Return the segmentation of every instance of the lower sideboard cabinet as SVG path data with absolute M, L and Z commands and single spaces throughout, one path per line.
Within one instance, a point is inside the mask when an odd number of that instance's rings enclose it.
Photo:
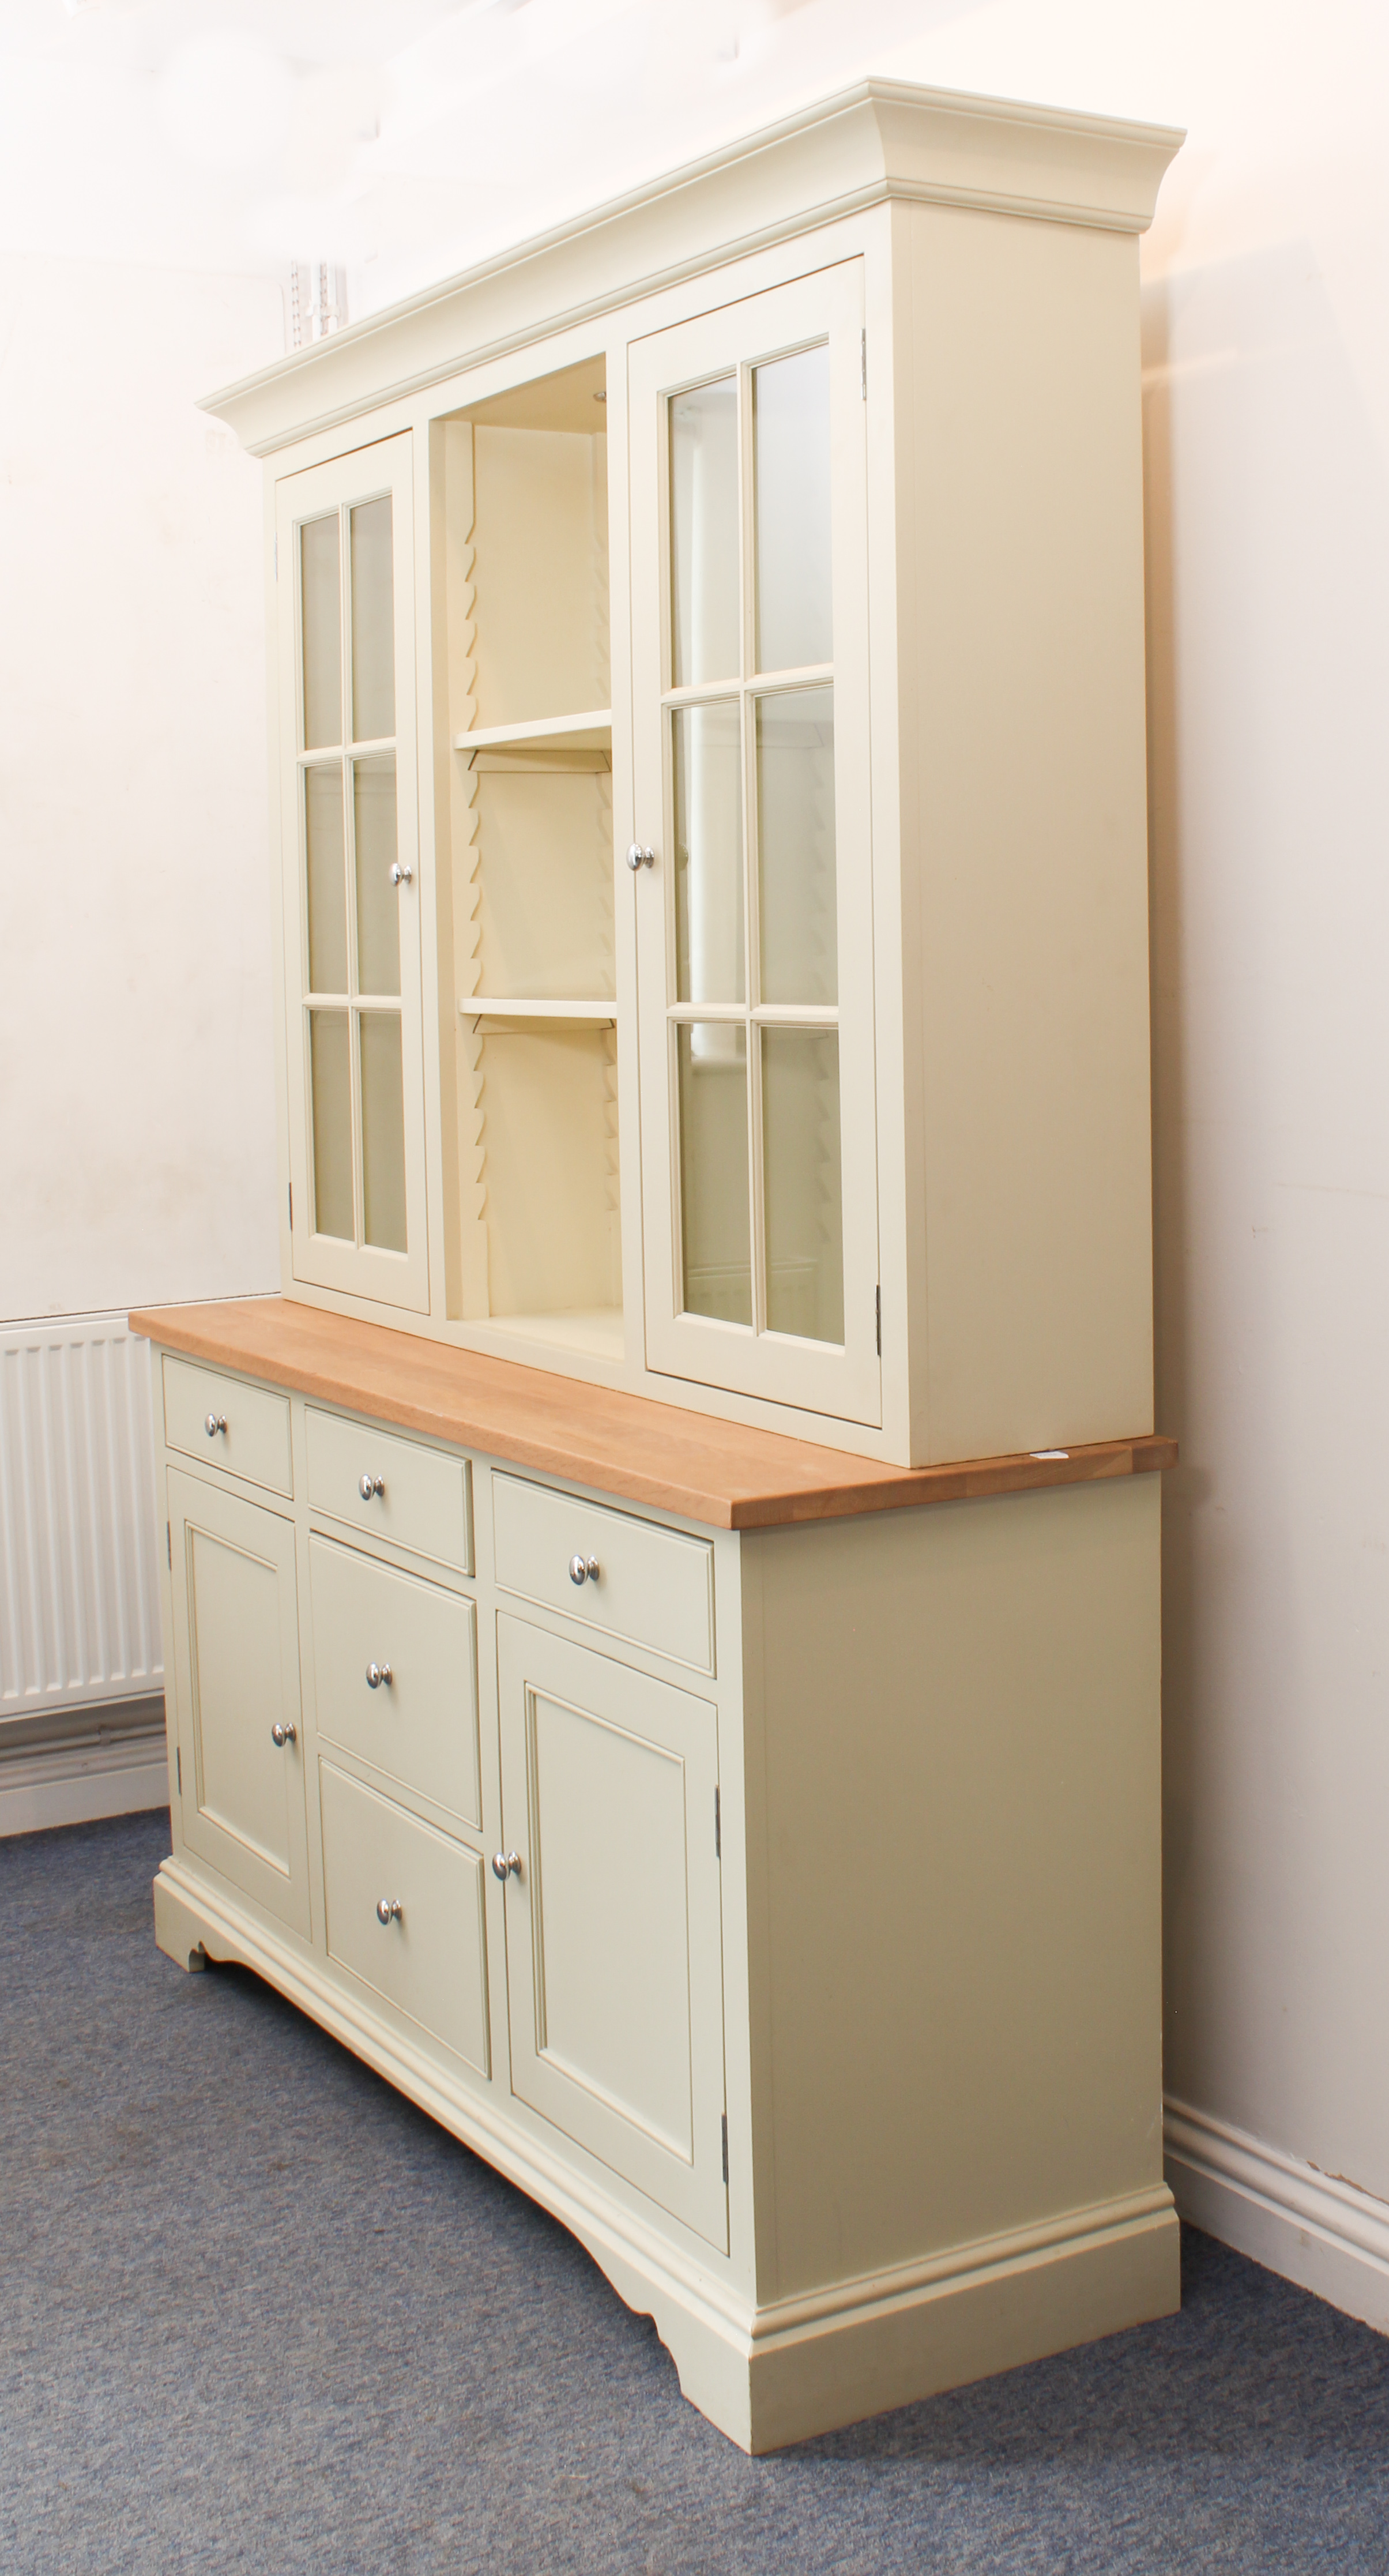
M 652 1501 L 635 1465 L 600 1473 L 577 1438 L 570 1475 L 505 1449 L 493 1415 L 470 1442 L 425 1433 L 341 1361 L 339 1408 L 323 1398 L 324 1366 L 279 1372 L 291 1412 L 283 1494 L 247 1482 L 219 1432 L 198 1457 L 183 1415 L 156 1418 L 166 1512 L 173 1848 L 154 1885 L 157 1940 L 182 1965 L 234 1959 L 252 1967 L 572 2229 L 631 2306 L 654 2317 L 689 2397 L 743 2448 L 761 2452 L 1175 2308 L 1178 2233 L 1160 2162 L 1158 1475 L 1160 1444 L 1008 1472 L 1033 1489 L 855 1509 L 842 1454 L 826 1453 L 835 1513 L 742 1525 Z M 187 1338 L 211 1420 L 240 1421 L 255 1373 L 234 1341 L 209 1398 L 207 1330 Z M 319 1338 L 365 1331 L 316 1313 Z

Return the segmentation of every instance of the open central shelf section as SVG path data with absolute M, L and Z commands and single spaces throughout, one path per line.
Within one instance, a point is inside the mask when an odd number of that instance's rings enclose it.
M 446 744 L 449 850 L 439 861 L 451 893 L 458 1164 L 450 1311 L 539 1357 L 547 1346 L 615 1365 L 624 1356 L 621 1300 L 605 366 L 600 358 L 492 396 L 437 424 L 431 462 L 435 541 L 447 626 L 447 700 L 437 732 Z
M 493 775 L 570 776 L 611 776 L 611 709 L 602 708 L 559 719 L 549 718 L 462 731 L 454 737 L 454 750 L 467 756 L 470 771 Z M 477 991 L 459 1001 L 460 1012 L 474 1018 L 550 1020 L 615 1024 L 615 1004 L 612 996 L 501 995 Z

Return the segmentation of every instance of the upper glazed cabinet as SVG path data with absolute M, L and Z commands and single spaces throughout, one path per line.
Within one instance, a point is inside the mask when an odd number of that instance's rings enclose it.
M 275 534 L 287 1292 L 343 1311 L 912 1465 L 1131 1435 L 1151 1427 L 1146 868 L 1137 246 L 1175 135 L 871 83 L 545 241 L 301 353 L 211 403 L 268 462 Z

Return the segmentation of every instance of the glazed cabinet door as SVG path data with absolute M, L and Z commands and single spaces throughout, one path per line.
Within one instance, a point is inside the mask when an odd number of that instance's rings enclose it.
M 283 880 L 294 1278 L 412 1310 L 427 1310 L 419 853 L 416 783 L 412 443 L 408 433 L 282 480 L 276 494 Z
M 174 1469 L 168 1475 L 177 1722 L 183 1839 L 187 1847 L 290 1928 L 308 1937 L 310 1926 L 303 1734 L 300 1693 L 294 1526 L 291 1519 Z
M 520 2099 L 712 2244 L 727 2248 L 720 1894 L 716 1832 L 717 1720 L 713 1705 L 504 1615 L 497 1622 L 502 1752 L 508 1975 L 512 2090 Z
M 861 264 L 855 260 L 633 344 L 629 356 L 632 512 L 635 811 L 646 1346 L 651 1369 L 871 1425 L 881 1421 L 868 730 L 867 527 Z

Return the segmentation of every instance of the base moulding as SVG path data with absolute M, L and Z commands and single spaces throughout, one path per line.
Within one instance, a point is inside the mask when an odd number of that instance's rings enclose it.
M 1164 2116 L 1165 2167 L 1179 2213 L 1189 2223 L 1378 2330 L 1389 2334 L 1389 2205 L 1356 2185 L 1324 2174 L 1234 2126 L 1168 2096 Z
M 100 1820 L 169 1805 L 169 1778 L 163 1695 L 94 1705 L 0 1723 L 0 1839 Z
M 874 2275 L 761 2307 L 593 2186 L 586 2175 L 532 2134 L 496 2116 L 434 2059 L 374 2018 L 336 1979 L 173 1858 L 154 1881 L 156 1941 L 182 1967 L 202 1967 L 205 1958 L 238 1962 L 256 1971 L 457 2138 L 510 2179 L 577 2237 L 629 2307 L 651 2317 L 674 2361 L 684 2396 L 745 2452 L 763 2453 L 1176 2310 L 1179 2300 L 1177 2216 L 1165 2184 Z

